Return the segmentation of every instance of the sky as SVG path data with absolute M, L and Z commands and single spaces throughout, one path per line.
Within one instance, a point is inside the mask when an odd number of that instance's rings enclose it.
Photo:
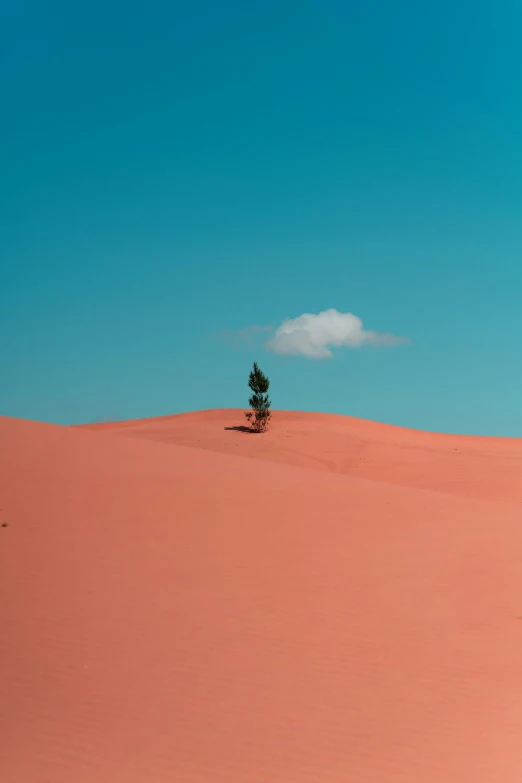
M 246 406 L 248 374 L 255 359 L 270 378 L 273 408 L 339 413 L 427 430 L 522 437 L 522 57 L 522 6 L 514 0 L 440 2 L 351 0 L 214 1 L 125 3 L 113 0 L 84 3 L 0 0 L 0 60 L 2 120 L 0 128 L 0 414 L 63 424 L 163 415 L 198 409 Z

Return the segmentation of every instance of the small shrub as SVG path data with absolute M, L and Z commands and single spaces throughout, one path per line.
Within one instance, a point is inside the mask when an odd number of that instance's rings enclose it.
M 252 410 L 244 413 L 253 431 L 258 432 L 265 432 L 270 422 L 271 414 L 270 408 L 271 402 L 267 392 L 270 384 L 269 380 L 260 369 L 255 361 L 252 369 L 250 373 L 249 378 L 249 387 L 253 393 L 249 399 L 249 404 Z

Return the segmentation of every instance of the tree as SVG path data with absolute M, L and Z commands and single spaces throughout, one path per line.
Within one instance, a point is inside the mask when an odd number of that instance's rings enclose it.
M 267 393 L 269 388 L 269 380 L 260 369 L 255 361 L 249 376 L 249 387 L 253 393 L 249 399 L 249 404 L 252 410 L 244 414 L 255 432 L 264 432 L 267 428 L 270 420 L 271 414 L 270 410 L 271 402 Z

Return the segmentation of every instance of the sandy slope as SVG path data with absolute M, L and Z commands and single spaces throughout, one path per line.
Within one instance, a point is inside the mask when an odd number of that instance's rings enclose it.
M 95 432 L 0 418 L 0 514 L 10 524 L 0 530 L 0 779 L 4 783 L 204 783 L 330 782 L 379 783 L 518 783 L 522 778 L 522 605 L 522 514 L 516 470 L 522 456 L 520 441 L 458 439 L 309 414 L 284 414 L 264 438 L 221 428 L 232 412 L 211 412 Z M 357 470 L 355 456 L 370 457 Z

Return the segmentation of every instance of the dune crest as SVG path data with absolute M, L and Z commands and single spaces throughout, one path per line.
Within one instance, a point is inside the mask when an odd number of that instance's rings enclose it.
M 260 436 L 243 433 L 245 421 L 243 411 L 238 408 L 197 412 L 144 420 L 86 425 L 88 429 L 109 431 L 122 435 L 251 457 L 386 482 L 479 498 L 522 504 L 522 439 L 450 435 L 418 431 L 339 415 L 275 411 L 270 431 Z

